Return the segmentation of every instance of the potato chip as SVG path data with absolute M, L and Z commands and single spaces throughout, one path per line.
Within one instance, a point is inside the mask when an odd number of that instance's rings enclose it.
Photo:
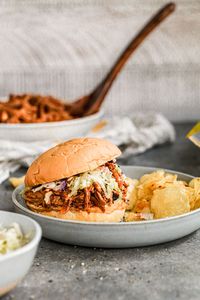
M 151 210 L 154 214 L 155 219 L 169 217 L 179 215 L 190 211 L 190 204 L 187 192 L 185 187 L 177 185 L 172 185 L 172 184 L 162 189 L 155 190 L 153 196 L 151 200 Z
M 23 177 L 11 177 L 10 176 L 9 181 L 14 188 L 15 188 L 24 183 L 24 180 L 25 176 L 21 176 Z
M 150 181 L 155 181 L 159 180 L 163 178 L 165 173 L 164 170 L 159 170 L 148 174 L 144 174 L 140 179 L 141 180 L 139 180 L 141 184 L 143 184 Z
M 127 178 L 127 179 L 129 185 L 128 189 L 127 194 L 128 201 L 126 209 L 128 210 L 132 210 L 134 207 L 137 200 L 137 188 L 136 190 L 139 181 L 135 179 Z
M 124 215 L 125 222 L 141 221 L 148 220 L 152 220 L 153 218 L 153 214 L 149 213 L 139 213 L 129 212 L 125 212 L 125 217 Z
M 150 213 L 151 210 L 150 205 L 150 201 L 149 201 L 145 199 L 140 199 L 142 200 L 137 200 L 137 201 L 134 208 L 134 212 L 139 213 Z
M 144 199 L 148 201 L 150 201 L 153 195 L 153 192 L 154 190 L 163 188 L 168 184 L 175 182 L 177 179 L 177 175 L 166 173 L 162 170 L 158 170 L 158 171 L 150 173 L 151 174 L 146 174 L 141 177 L 139 181 L 138 190 L 138 199 Z
M 194 199 L 193 207 L 190 209 L 195 209 L 200 208 L 200 178 L 194 178 L 191 182 L 190 180 L 189 187 L 192 188 L 194 191 L 194 195 L 195 201 Z

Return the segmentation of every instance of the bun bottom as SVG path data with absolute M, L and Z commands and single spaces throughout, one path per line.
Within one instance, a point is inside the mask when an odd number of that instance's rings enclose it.
M 125 203 L 122 201 L 116 201 L 113 205 L 109 206 L 107 206 L 105 212 L 102 212 L 98 207 L 94 208 L 92 208 L 90 212 L 82 211 L 69 211 L 65 213 L 61 213 L 58 211 L 50 210 L 52 211 L 37 211 L 36 207 L 32 208 L 32 210 L 40 214 L 60 219 L 71 220 L 79 221 L 92 222 L 118 222 L 122 221 L 124 216 L 125 210 Z M 29 208 L 31 208 L 30 205 Z
M 91 222 L 119 222 L 123 220 L 123 218 L 125 210 L 116 210 L 111 213 L 94 213 L 90 212 L 90 213 L 84 211 L 76 212 L 72 212 L 70 211 L 64 214 L 62 214 L 58 212 L 54 211 L 46 212 L 39 213 L 41 214 L 57 218 L 61 219 L 70 220 L 82 221 Z

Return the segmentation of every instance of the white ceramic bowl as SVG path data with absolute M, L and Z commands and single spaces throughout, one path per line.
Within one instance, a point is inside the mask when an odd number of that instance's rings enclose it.
M 171 241 L 182 237 L 191 233 L 200 228 L 200 209 L 178 216 L 155 220 L 136 222 L 107 223 L 93 222 L 87 222 L 64 220 L 46 216 L 30 211 L 26 206 L 21 195 L 21 192 L 24 186 L 20 186 L 13 192 L 13 202 L 17 212 L 30 216 L 40 223 L 43 230 L 44 237 L 64 243 L 92 247 L 117 248 L 144 246 L 152 245 Z M 123 166 L 123 170 L 126 175 L 132 178 L 138 178 L 145 174 L 158 170 L 155 168 L 128 166 Z M 182 180 L 189 181 L 193 178 L 192 176 L 178 172 L 167 170 L 169 172 L 178 174 L 178 178 Z
M 37 250 L 41 237 L 41 229 L 39 225 L 35 221 L 28 217 L 14 213 L 2 211 L 0 211 L 0 223 L 4 226 L 9 226 L 11 223 L 16 222 L 19 224 L 22 229 L 24 234 L 31 233 L 31 238 L 30 242 L 21 248 L 14 251 L 10 253 L 0 256 L 0 298 L 4 294 L 8 292 L 15 287 L 22 278 L 26 275 L 29 270 L 31 266 Z
M 90 116 L 85 117 L 76 119 L 56 122 L 37 123 L 23 124 L 0 124 L 0 140 L 5 139 L 13 141 L 32 142 L 36 141 L 68 139 L 71 138 L 84 136 L 88 131 L 94 127 L 103 116 L 103 110 L 100 111 Z

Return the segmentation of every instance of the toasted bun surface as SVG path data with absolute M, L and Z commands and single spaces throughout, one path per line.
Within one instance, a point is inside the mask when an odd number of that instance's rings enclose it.
M 49 211 L 43 212 L 37 211 L 37 206 L 33 205 L 32 206 L 28 205 L 28 207 L 32 210 L 41 214 L 44 215 L 61 219 L 70 220 L 82 221 L 91 222 L 118 222 L 122 221 L 125 211 L 125 204 L 122 200 L 120 201 L 115 201 L 111 206 L 107 206 L 105 212 L 102 212 L 98 207 L 92 208 L 90 212 L 82 211 L 68 211 L 68 212 L 64 214 L 57 211 Z
M 25 177 L 25 185 L 31 187 L 41 184 L 58 180 L 65 178 L 84 172 L 88 171 L 93 170 L 111 160 L 119 156 L 121 152 L 118 147 L 114 145 L 108 141 L 103 139 L 91 138 L 80 138 L 76 139 L 73 139 L 58 145 L 52 148 L 45 152 L 36 159 L 29 168 Z
M 77 213 L 73 212 L 70 211 L 65 214 L 60 214 L 59 212 L 53 211 L 45 213 L 41 213 L 41 214 L 57 218 L 61 219 L 70 220 L 80 221 L 91 222 L 118 222 L 122 221 L 124 214 L 125 210 L 116 210 L 111 213 L 88 213 L 84 211 L 76 212 Z

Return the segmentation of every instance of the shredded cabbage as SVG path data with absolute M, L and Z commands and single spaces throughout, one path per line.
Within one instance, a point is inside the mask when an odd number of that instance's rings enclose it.
M 2 227 L 4 226 L 0 225 L 0 256 L 11 252 L 22 247 L 26 244 L 27 244 L 29 240 L 28 236 L 24 235 L 23 234 L 20 227 L 18 223 L 13 223 L 8 227 Z
M 86 172 L 78 175 L 77 176 L 73 176 L 68 184 L 68 187 L 71 191 L 69 195 L 70 196 L 74 196 L 77 194 L 78 190 L 83 189 L 87 187 L 89 187 L 95 182 L 97 182 L 101 187 L 105 193 L 106 197 L 109 198 L 112 196 L 112 191 L 114 190 L 118 192 L 119 196 L 118 200 L 122 198 L 122 193 L 118 186 L 118 184 L 115 179 L 116 178 L 113 178 L 112 174 L 108 168 L 100 168 L 93 171 Z
M 50 182 L 50 183 L 43 184 L 37 187 L 32 189 L 33 192 L 35 192 L 39 191 L 44 188 L 46 188 L 51 189 L 57 191 L 61 189 L 63 181 L 59 180 L 61 181 Z

